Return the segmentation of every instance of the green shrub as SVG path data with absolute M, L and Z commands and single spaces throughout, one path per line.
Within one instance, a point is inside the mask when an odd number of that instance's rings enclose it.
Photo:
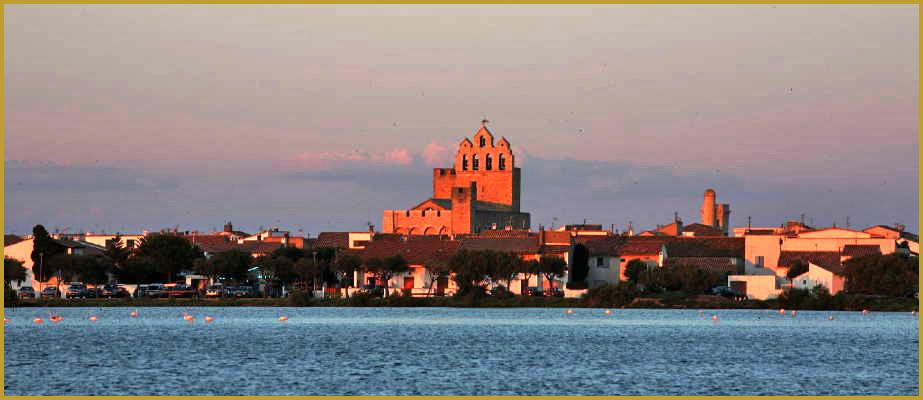
M 638 297 L 639 293 L 635 285 L 628 282 L 620 282 L 615 285 L 606 284 L 589 290 L 585 296 L 587 305 L 591 307 L 623 307 Z

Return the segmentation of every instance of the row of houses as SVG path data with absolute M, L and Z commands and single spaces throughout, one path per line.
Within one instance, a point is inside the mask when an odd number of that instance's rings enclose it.
M 902 252 L 918 254 L 918 237 L 899 228 L 879 225 L 860 231 L 836 227 L 817 229 L 794 221 L 777 228 L 736 228 L 732 237 L 703 228 L 692 234 L 684 234 L 682 229 L 675 234 L 651 234 L 643 235 L 617 234 L 598 225 L 570 225 L 550 230 L 540 226 L 538 231 L 519 229 L 485 230 L 477 233 L 456 235 L 408 235 L 376 232 L 372 229 L 353 232 L 323 232 L 313 239 L 294 235 L 273 228 L 253 235 L 235 231 L 229 222 L 222 232 L 206 233 L 170 231 L 202 249 L 206 257 L 236 249 L 258 257 L 270 254 L 282 247 L 294 247 L 303 249 L 334 248 L 341 254 L 355 255 L 364 261 L 400 254 L 409 262 L 409 272 L 391 278 L 385 285 L 416 295 L 428 295 L 434 292 L 451 294 L 455 289 L 454 281 L 445 276 L 435 276 L 430 272 L 435 264 L 445 264 L 458 250 L 490 250 L 515 254 L 525 260 L 539 260 L 545 257 L 559 257 L 572 267 L 575 249 L 582 245 L 589 256 L 587 280 L 589 288 L 627 280 L 626 265 L 633 260 L 640 260 L 652 268 L 682 266 L 701 268 L 727 276 L 729 286 L 753 299 L 766 299 L 778 296 L 786 287 L 809 288 L 821 284 L 834 294 L 843 289 L 843 263 L 850 258 L 863 255 Z M 116 235 L 88 234 L 53 235 L 70 254 L 100 254 Z M 31 279 L 31 238 L 6 237 L 4 255 L 21 260 L 28 271 L 24 285 L 37 285 Z M 566 274 L 549 281 L 538 275 L 521 275 L 510 283 L 510 292 L 521 293 L 530 287 L 565 289 Z M 788 269 L 798 262 L 808 263 L 808 271 L 792 280 L 786 277 Z M 376 284 L 374 275 L 356 271 L 353 278 L 356 285 Z M 118 235 L 128 249 L 137 246 L 145 234 L 137 235 Z M 571 297 L 583 292 L 564 290 Z

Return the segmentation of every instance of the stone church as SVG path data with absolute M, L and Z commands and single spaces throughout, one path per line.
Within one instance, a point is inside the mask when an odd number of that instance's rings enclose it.
M 406 210 L 384 210 L 382 227 L 383 233 L 397 233 L 411 235 L 449 235 L 474 233 L 492 229 L 530 229 L 530 214 L 520 212 L 521 170 L 516 166 L 510 143 L 502 137 L 497 141 L 487 128 L 486 119 L 471 140 L 465 138 L 459 145 L 452 168 L 434 168 L 433 173 L 433 196 Z

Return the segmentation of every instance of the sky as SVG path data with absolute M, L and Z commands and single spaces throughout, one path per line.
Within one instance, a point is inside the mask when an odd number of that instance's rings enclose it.
M 7 233 L 27 233 L 38 223 L 50 230 L 128 232 L 169 228 L 209 231 L 229 220 L 241 231 L 273 226 L 314 236 L 320 231 L 365 230 L 368 222 L 380 226 L 383 209 L 407 209 L 432 195 L 431 168 L 450 167 L 458 142 L 475 133 L 484 117 L 495 136 L 508 138 L 522 170 L 522 210 L 531 213 L 533 228 L 582 222 L 647 229 L 671 222 L 676 211 L 686 223 L 698 222 L 703 190 L 714 187 L 719 203 L 731 204 L 731 226 L 775 226 L 802 215 L 815 226 L 865 226 L 900 223 L 918 232 L 919 11 L 917 5 L 287 5 L 16 5 L 4 5 L 4 228 Z

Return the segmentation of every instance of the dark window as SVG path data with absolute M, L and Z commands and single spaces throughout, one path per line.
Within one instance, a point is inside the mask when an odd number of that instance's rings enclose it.
M 485 169 L 488 170 L 492 170 L 492 158 L 491 154 L 487 154 L 485 160 Z
M 130 239 L 126 240 L 126 246 L 129 248 L 134 248 L 135 244 L 135 242 L 133 239 Z
M 472 156 L 472 170 L 476 171 L 479 170 L 479 161 L 477 153 Z
M 481 135 L 479 143 L 480 147 L 484 147 L 486 144 L 486 139 L 483 135 L 482 137 Z
M 597 267 L 604 267 L 604 261 L 603 257 L 597 257 L 596 263 Z
M 506 164 L 506 159 L 504 155 L 500 153 L 499 158 L 499 170 L 505 170 Z
M 462 166 L 462 170 L 468 170 L 468 159 L 467 155 L 463 155 Z

